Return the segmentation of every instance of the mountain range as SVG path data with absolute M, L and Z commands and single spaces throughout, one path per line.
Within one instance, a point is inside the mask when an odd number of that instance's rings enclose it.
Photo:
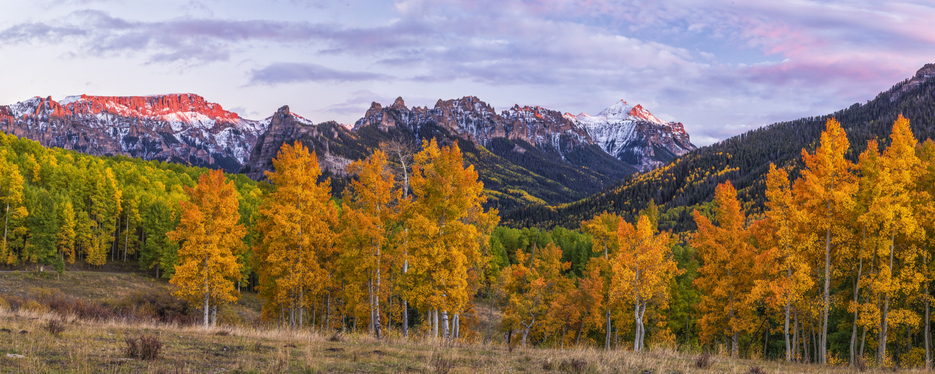
M 352 161 L 368 156 L 375 148 L 388 141 L 402 141 L 418 148 L 421 140 L 435 138 L 444 145 L 457 141 L 469 163 L 475 165 L 490 197 L 489 206 L 510 209 L 533 203 L 550 204 L 566 203 L 586 197 L 618 182 L 629 175 L 657 167 L 695 149 L 681 123 L 661 121 L 640 105 L 632 106 L 621 100 L 597 115 L 564 113 L 536 106 L 514 106 L 498 113 L 488 104 L 475 97 L 438 101 L 433 108 L 407 107 L 401 97 L 388 107 L 375 102 L 351 128 L 332 121 L 314 123 L 284 106 L 264 120 L 245 119 L 195 94 L 169 94 L 149 96 L 70 96 L 57 102 L 50 97 L 36 97 L 10 105 L 0 106 L 0 130 L 37 141 L 44 146 L 64 148 L 99 156 L 125 155 L 241 172 L 257 180 L 264 179 L 280 146 L 298 140 L 315 150 L 327 175 L 334 179 L 335 193 L 340 193 L 346 179 L 344 168 Z
M 738 196 L 749 213 L 755 214 L 763 209 L 765 201 L 765 179 L 770 163 L 789 169 L 790 178 L 795 179 L 802 167 L 801 156 L 803 149 L 812 152 L 816 149 L 828 118 L 836 118 L 846 131 L 850 146 L 847 156 L 856 163 L 859 154 L 865 150 L 870 140 L 879 140 L 881 148 L 888 146 L 893 124 L 900 114 L 909 119 L 914 136 L 921 141 L 935 138 L 935 64 L 926 64 L 915 75 L 896 84 L 872 99 L 829 114 L 776 123 L 753 130 L 698 149 L 662 167 L 632 176 L 621 184 L 576 202 L 559 206 L 531 205 L 507 212 L 502 219 L 503 224 L 516 227 L 578 227 L 581 221 L 605 211 L 631 217 L 651 201 L 658 205 L 662 214 L 659 222 L 660 228 L 683 232 L 695 230 L 692 211 L 697 208 L 703 210 L 706 203 L 711 201 L 716 185 L 729 179 L 738 190 Z

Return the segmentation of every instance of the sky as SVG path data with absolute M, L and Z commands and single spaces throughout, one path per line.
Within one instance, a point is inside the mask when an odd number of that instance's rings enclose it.
M 502 111 L 514 105 L 537 105 L 564 112 L 595 114 L 619 100 L 642 105 L 662 120 L 682 122 L 696 145 L 706 145 L 770 123 L 826 114 L 873 98 L 935 59 L 935 5 L 929 0 L 733 0 L 473 0 L 328 1 L 324 0 L 171 0 L 149 1 L 93 0 L 4 0 L 0 5 L 0 106 L 39 96 L 58 99 L 77 94 L 123 96 L 192 92 L 252 120 L 268 117 L 283 105 L 314 122 L 333 120 L 350 125 L 361 117 L 374 101 L 388 105 L 401 95 L 408 106 L 434 106 L 436 101 L 475 96 Z

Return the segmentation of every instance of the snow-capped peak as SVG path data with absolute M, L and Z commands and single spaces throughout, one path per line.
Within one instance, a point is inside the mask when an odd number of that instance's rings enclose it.
M 566 113 L 565 117 L 573 121 L 578 121 L 584 123 L 601 123 L 627 121 L 647 121 L 662 125 L 667 123 L 653 115 L 639 104 L 635 106 L 631 106 L 624 100 L 620 100 L 613 105 L 601 111 L 595 117 L 583 112 L 576 116 Z
M 638 104 L 630 110 L 628 114 L 628 118 L 636 120 L 643 120 L 653 122 L 659 124 L 665 124 L 667 123 L 651 114 L 648 110 L 644 109 L 641 105 Z
M 598 116 L 603 117 L 606 119 L 624 119 L 630 114 L 631 108 L 626 101 L 620 100 L 613 105 L 599 112 Z

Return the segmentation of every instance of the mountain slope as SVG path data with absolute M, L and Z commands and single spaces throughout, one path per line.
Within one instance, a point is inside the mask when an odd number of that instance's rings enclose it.
M 434 108 L 406 106 L 401 97 L 388 107 L 375 102 L 351 130 L 330 122 L 315 125 L 299 123 L 282 110 L 272 117 L 268 132 L 260 137 L 248 163 L 240 170 L 255 179 L 264 179 L 264 172 L 272 168 L 271 160 L 283 143 L 299 140 L 317 152 L 323 168 L 339 178 L 350 161 L 365 157 L 382 143 L 401 140 L 417 148 L 421 140 L 436 138 L 443 144 L 458 142 L 468 162 L 474 165 L 490 197 L 487 205 L 505 210 L 536 203 L 567 203 L 600 191 L 635 172 L 659 162 L 653 154 L 681 154 L 688 151 L 681 147 L 692 147 L 685 132 L 679 128 L 684 144 L 673 147 L 660 139 L 673 138 L 670 124 L 650 122 L 651 114 L 644 118 L 621 117 L 615 122 L 600 123 L 605 127 L 620 126 L 624 119 L 630 131 L 620 132 L 617 141 L 628 144 L 646 157 L 634 158 L 637 163 L 628 163 L 607 152 L 594 142 L 585 127 L 573 116 L 540 107 L 515 106 L 498 114 L 489 104 L 470 96 L 465 98 L 437 102 Z M 340 193 L 344 180 L 334 178 L 335 193 Z M 666 150 L 659 153 L 654 148 Z
M 855 161 L 870 139 L 881 139 L 881 146 L 886 144 L 893 123 L 900 113 L 910 120 L 914 135 L 921 140 L 935 138 L 935 64 L 926 64 L 914 77 L 901 82 L 864 104 L 855 103 L 848 108 L 828 115 L 772 124 L 694 151 L 665 166 L 633 176 L 619 186 L 576 202 L 557 206 L 530 206 L 507 213 L 503 218 L 503 224 L 519 227 L 537 226 L 548 227 L 559 225 L 566 227 L 578 227 L 579 223 L 605 210 L 631 216 L 653 199 L 663 213 L 662 229 L 685 231 L 695 228 L 691 216 L 691 207 L 711 200 L 716 185 L 729 179 L 738 190 L 738 196 L 745 204 L 745 208 L 752 212 L 761 211 L 764 202 L 765 178 L 770 163 L 792 167 L 791 178 L 798 177 L 802 149 L 813 151 L 816 147 L 828 118 L 838 119 L 847 133 L 851 145 L 848 156 Z
M 35 140 L 44 146 L 76 150 L 88 154 L 104 156 L 122 155 L 175 162 L 235 171 L 246 161 L 258 136 L 266 129 L 268 121 L 254 121 L 242 119 L 235 113 L 224 110 L 219 104 L 208 102 L 202 97 L 194 94 L 170 94 L 144 97 L 71 96 L 59 102 L 46 98 L 37 97 L 7 106 L 0 106 L 0 130 L 10 134 Z

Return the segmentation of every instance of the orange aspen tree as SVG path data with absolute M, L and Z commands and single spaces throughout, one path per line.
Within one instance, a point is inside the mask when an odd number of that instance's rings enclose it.
M 242 240 L 246 232 L 245 227 L 237 222 L 240 216 L 239 211 L 238 194 L 232 181 L 226 181 L 224 174 L 219 169 L 200 175 L 198 183 L 194 188 L 185 186 L 190 201 L 180 201 L 181 209 L 180 222 L 176 229 L 166 234 L 169 239 L 179 243 L 176 270 L 169 282 L 176 285 L 175 295 L 192 303 L 203 302 L 204 326 L 216 325 L 216 314 L 218 306 L 237 300 L 239 294 L 234 286 L 235 279 L 239 279 L 241 264 L 237 262 L 237 254 L 243 247 Z
M 558 296 L 570 290 L 573 286 L 570 280 L 562 276 L 561 272 L 570 269 L 571 262 L 561 263 L 562 252 L 561 248 L 550 242 L 546 247 L 537 250 L 527 259 L 527 255 L 521 248 L 516 251 L 517 264 L 509 266 L 501 272 L 501 276 L 506 278 L 502 282 L 509 298 L 507 306 L 504 311 L 503 326 L 509 329 L 518 328 L 522 333 L 522 348 L 526 347 L 528 338 L 531 332 L 536 331 L 539 336 L 551 333 L 548 329 L 549 324 L 545 323 L 551 306 Z
M 803 254 L 809 243 L 809 238 L 801 234 L 800 226 L 803 222 L 802 213 L 794 203 L 788 173 L 783 169 L 776 168 L 774 164 L 770 164 L 770 169 L 767 176 L 765 233 L 766 238 L 760 243 L 769 248 L 759 257 L 763 272 L 776 272 L 772 276 L 757 283 L 756 292 L 767 294 L 767 301 L 772 305 L 783 310 L 783 332 L 785 345 L 786 361 L 792 361 L 794 348 L 791 343 L 789 330 L 793 306 L 802 300 L 803 294 L 813 287 L 814 283 L 810 276 L 811 270 Z M 769 261 L 762 261 L 763 257 L 771 257 Z
M 807 221 L 814 232 L 824 236 L 824 249 L 814 257 L 822 258 L 817 263 L 823 263 L 823 290 L 818 347 L 818 363 L 827 364 L 827 352 L 828 318 L 829 314 L 833 251 L 837 247 L 847 245 L 850 236 L 847 218 L 854 204 L 854 197 L 857 187 L 856 179 L 852 172 L 854 164 L 845 158 L 849 145 L 845 132 L 837 120 L 829 119 L 821 136 L 820 145 L 814 154 L 809 154 L 806 150 L 802 149 L 802 157 L 806 167 L 802 170 L 800 178 L 796 181 L 793 187 L 797 203 L 805 212 Z
M 469 272 L 482 265 L 481 246 L 499 220 L 496 210 L 484 211 L 481 205 L 487 200 L 477 173 L 471 165 L 465 167 L 461 152 L 456 143 L 449 147 L 439 147 L 434 139 L 423 143 L 423 149 L 415 155 L 410 180 L 414 202 L 410 206 L 406 221 L 409 268 L 406 278 L 408 300 L 424 310 L 434 310 L 441 313 L 442 338 L 449 339 L 448 313 L 454 310 L 456 318 L 466 305 L 476 286 L 469 284 Z
M 293 328 L 301 328 L 306 325 L 306 308 L 325 290 L 330 281 L 329 271 L 323 265 L 325 259 L 332 255 L 337 212 L 330 195 L 330 181 L 317 182 L 321 172 L 316 155 L 297 140 L 294 145 L 284 144 L 273 161 L 274 171 L 267 171 L 266 175 L 273 186 L 273 190 L 264 196 L 258 211 L 257 229 L 259 236 L 254 250 L 260 279 L 259 293 L 266 299 L 263 314 L 267 318 L 278 315 L 281 325 Z
M 710 341 L 723 333 L 731 338 L 731 357 L 739 357 L 740 333 L 751 329 L 752 309 L 747 301 L 754 284 L 754 266 L 756 249 L 750 242 L 750 234 L 745 225 L 745 217 L 736 198 L 736 191 L 730 182 L 724 182 L 716 187 L 715 198 L 717 227 L 695 209 L 693 217 L 699 229 L 691 241 L 703 265 L 698 270 L 698 276 L 693 283 L 702 291 L 700 309 L 703 314 L 698 324 L 702 341 Z
M 645 335 L 644 318 L 647 306 L 654 304 L 660 309 L 666 309 L 668 305 L 670 282 L 685 270 L 678 269 L 671 250 L 672 242 L 669 232 L 662 232 L 655 236 L 653 224 L 646 215 L 641 215 L 635 227 L 621 219 L 617 232 L 620 248 L 612 261 L 613 277 L 612 300 L 620 300 L 620 304 L 629 303 L 634 307 L 635 332 L 633 349 L 640 352 L 643 348 Z
M 359 176 L 351 184 L 344 197 L 342 222 L 345 226 L 343 237 L 345 241 L 344 259 L 352 269 L 348 274 L 349 278 L 362 278 L 367 281 L 369 299 L 371 331 L 378 339 L 383 337 L 381 318 L 380 298 L 386 285 L 382 282 L 382 273 L 391 263 L 383 258 L 393 260 L 397 256 L 392 252 L 391 237 L 399 212 L 400 189 L 394 188 L 395 178 L 388 166 L 386 154 L 377 149 L 367 160 L 359 160 L 349 165 L 347 169 L 348 173 Z
M 615 255 L 619 247 L 619 238 L 617 235 L 617 231 L 623 219 L 615 214 L 605 212 L 586 221 L 581 224 L 582 231 L 591 235 L 593 244 L 592 250 L 595 252 L 603 252 L 603 256 L 591 258 L 588 265 L 600 269 L 600 273 L 603 279 L 603 302 L 606 322 L 605 327 L 605 350 L 610 350 L 612 329 L 611 321 L 612 309 L 610 295 L 611 283 L 613 276 L 613 270 L 611 266 L 610 258 Z

